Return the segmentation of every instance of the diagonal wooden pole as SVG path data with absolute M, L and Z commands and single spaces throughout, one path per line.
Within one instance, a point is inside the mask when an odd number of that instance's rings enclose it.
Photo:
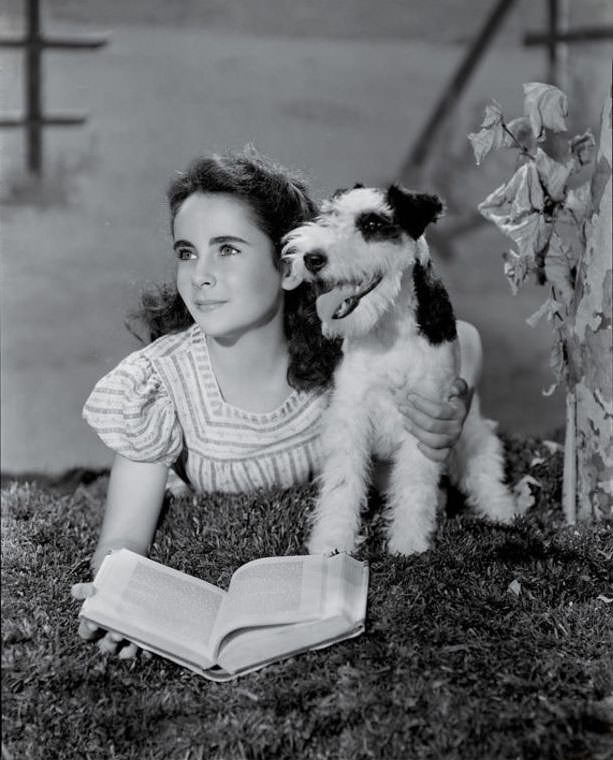
M 422 168 L 427 163 L 427 159 L 440 129 L 456 105 L 474 70 L 482 58 L 507 14 L 515 4 L 516 0 L 499 0 L 484 24 L 464 58 L 446 87 L 424 126 L 407 158 L 402 165 L 399 174 L 400 179 L 411 178 L 413 172 Z
M 24 114 L 16 117 L 6 116 L 0 117 L 0 127 L 26 127 L 26 145 L 27 167 L 30 172 L 38 176 L 42 175 L 43 163 L 43 126 L 67 126 L 84 124 L 87 116 L 74 114 L 45 115 L 43 105 L 43 77 L 42 54 L 45 49 L 57 49 L 76 50 L 100 48 L 108 43 L 105 38 L 47 39 L 41 35 L 40 8 L 40 0 L 26 0 L 27 20 L 26 34 L 22 39 L 0 38 L 0 48 L 23 48 L 25 52 L 25 74 L 24 78 L 25 104 Z

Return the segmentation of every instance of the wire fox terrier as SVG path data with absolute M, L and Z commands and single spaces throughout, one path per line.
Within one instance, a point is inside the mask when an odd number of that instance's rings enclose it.
M 500 521 L 510 521 L 516 512 L 515 501 L 503 483 L 502 444 L 494 433 L 495 423 L 481 417 L 476 393 L 459 439 L 444 466 L 430 460 L 419 450 L 417 439 L 408 432 L 399 404 L 411 392 L 447 400 L 459 369 L 459 348 L 454 314 L 444 285 L 435 277 L 423 230 L 442 213 L 442 202 L 435 196 L 411 193 L 395 184 L 386 191 L 357 185 L 352 190 L 340 191 L 323 204 L 319 217 L 291 231 L 284 240 L 283 258 L 291 263 L 292 271 L 313 284 L 318 294 L 316 306 L 325 336 L 342 338 L 343 357 L 334 374 L 334 388 L 322 429 L 323 462 L 318 499 L 307 549 L 312 553 L 353 552 L 359 540 L 360 513 L 366 503 L 372 457 L 392 461 L 390 484 L 385 497 L 389 552 L 407 554 L 426 550 L 435 527 L 440 477 L 444 468 L 478 514 Z

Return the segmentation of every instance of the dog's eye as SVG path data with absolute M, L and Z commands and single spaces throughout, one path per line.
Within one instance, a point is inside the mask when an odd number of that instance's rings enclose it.
M 363 214 L 357 221 L 357 225 L 361 231 L 375 232 L 381 229 L 384 225 L 385 221 L 379 216 L 375 214 Z
M 393 238 L 395 235 L 394 225 L 386 218 L 376 213 L 364 213 L 357 218 L 356 225 L 366 240 Z

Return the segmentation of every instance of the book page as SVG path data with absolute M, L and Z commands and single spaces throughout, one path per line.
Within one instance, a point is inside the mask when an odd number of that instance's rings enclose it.
M 347 554 L 341 553 L 328 558 L 328 572 L 326 577 L 325 600 L 324 604 L 323 617 L 332 617 L 340 615 L 349 621 L 356 622 L 365 618 L 368 581 L 369 573 L 367 564 L 355 560 Z
M 218 662 L 231 675 L 260 668 L 269 663 L 313 649 L 322 649 L 340 641 L 360 635 L 364 629 L 364 621 L 350 625 L 345 618 L 337 616 L 324 620 L 309 621 L 292 625 L 258 628 L 240 631 L 225 638 L 218 656 Z
M 366 611 L 369 572 L 367 564 L 360 562 L 345 554 L 340 554 L 332 557 L 318 558 L 323 561 L 325 572 L 321 573 L 321 566 L 316 565 L 323 581 L 323 603 L 315 619 L 295 621 L 281 625 L 266 625 L 238 628 L 238 626 L 223 639 L 217 657 L 217 662 L 229 672 L 248 671 L 267 663 L 310 649 L 322 648 L 347 638 L 358 635 L 363 631 Z M 233 597 L 230 592 L 227 602 Z
M 245 627 L 292 623 L 320 617 L 322 611 L 326 578 L 326 558 L 322 556 L 291 556 L 258 559 L 246 564 L 234 572 L 214 633 L 214 639 L 217 646 L 230 631 Z
M 174 654 L 181 658 L 194 660 L 195 655 L 206 666 L 212 662 L 211 637 L 221 605 L 226 593 L 213 585 L 125 550 L 119 550 L 106 557 L 94 583 L 96 594 L 85 601 L 81 613 L 86 618 L 117 631 L 153 649 Z

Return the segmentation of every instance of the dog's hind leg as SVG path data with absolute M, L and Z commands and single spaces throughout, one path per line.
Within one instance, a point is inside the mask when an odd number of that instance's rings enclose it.
M 406 555 L 426 551 L 430 545 L 430 538 L 435 528 L 437 507 L 439 498 L 439 480 L 442 466 L 428 459 L 419 451 L 416 440 L 411 437 L 404 440 L 395 455 L 387 496 L 388 512 L 388 547 L 390 552 Z
M 370 472 L 369 438 L 370 426 L 367 414 L 355 403 L 337 397 L 326 415 L 325 428 L 322 435 L 323 453 L 323 466 L 319 480 L 320 492 L 312 520 L 312 531 L 307 545 L 310 554 L 329 554 L 335 551 L 353 552 L 358 542 L 361 512 L 366 503 Z
M 502 443 L 494 431 L 495 424 L 480 415 L 478 396 L 474 396 L 470 412 L 464 424 L 462 434 L 449 459 L 448 470 L 450 477 L 465 495 L 467 503 L 479 515 L 500 522 L 510 522 L 519 511 L 514 498 L 504 483 L 504 460 Z

